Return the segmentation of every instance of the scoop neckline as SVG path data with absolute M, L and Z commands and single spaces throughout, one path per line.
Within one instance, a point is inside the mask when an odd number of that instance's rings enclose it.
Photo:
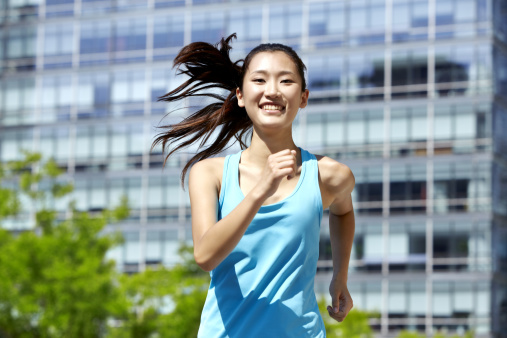
M 261 205 L 261 208 L 266 208 L 276 206 L 284 203 L 294 195 L 298 191 L 300 186 L 301 186 L 306 169 L 305 162 L 306 154 L 305 156 L 302 147 L 298 147 L 300 150 L 302 161 L 302 166 L 301 173 L 299 177 L 298 182 L 296 186 L 292 192 L 286 197 L 280 201 L 267 205 Z M 241 155 L 244 149 L 239 152 L 236 163 L 235 184 L 239 192 L 244 200 L 245 196 L 240 186 L 239 181 L 239 164 L 241 159 Z

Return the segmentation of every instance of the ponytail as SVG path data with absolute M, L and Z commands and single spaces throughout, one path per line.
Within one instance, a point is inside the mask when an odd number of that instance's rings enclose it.
M 232 48 L 229 43 L 237 34 L 232 34 L 214 46 L 204 42 L 195 42 L 183 47 L 174 60 L 173 68 L 177 67 L 178 71 L 177 75 L 185 74 L 190 78 L 175 89 L 160 97 L 158 101 L 173 102 L 187 98 L 199 96 L 212 98 L 218 101 L 209 104 L 176 124 L 160 126 L 156 128 L 167 129 L 155 138 L 150 151 L 157 145 L 161 143 L 163 153 L 172 143 L 185 139 L 187 139 L 170 151 L 164 160 L 164 167 L 168 158 L 179 149 L 189 146 L 202 138 L 199 149 L 206 143 L 218 126 L 222 127 L 216 139 L 210 146 L 199 152 L 188 161 L 181 174 L 181 183 L 183 188 L 186 173 L 190 166 L 199 161 L 221 152 L 233 137 L 240 143 L 241 149 L 247 149 L 246 145 L 242 140 L 244 134 L 252 128 L 252 123 L 246 112 L 245 108 L 239 107 L 236 95 L 236 88 L 241 87 L 242 75 L 242 67 L 237 65 L 244 60 L 239 60 L 233 63 L 230 59 L 229 52 Z M 216 88 L 224 89 L 230 93 L 226 97 L 212 92 Z

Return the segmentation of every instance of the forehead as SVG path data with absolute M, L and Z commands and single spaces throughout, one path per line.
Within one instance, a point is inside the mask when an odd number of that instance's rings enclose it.
M 290 71 L 296 74 L 298 74 L 297 66 L 292 59 L 292 58 L 285 53 L 281 51 L 268 51 L 264 52 L 260 52 L 253 56 L 248 67 L 248 73 L 254 72 L 259 70 L 272 71 Z

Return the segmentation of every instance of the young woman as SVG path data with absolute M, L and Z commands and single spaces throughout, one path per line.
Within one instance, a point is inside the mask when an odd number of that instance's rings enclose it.
M 217 100 L 177 124 L 163 127 L 168 129 L 156 138 L 154 145 L 160 142 L 165 150 L 170 143 L 188 138 L 168 153 L 166 159 L 176 150 L 202 139 L 201 147 L 215 130 L 220 130 L 212 145 L 198 153 L 187 163 L 182 174 L 182 182 L 190 165 L 189 186 L 195 261 L 205 270 L 210 272 L 211 280 L 201 319 L 199 337 L 325 337 L 324 324 L 319 312 L 314 291 L 314 279 L 317 267 L 320 225 L 323 211 L 328 208 L 333 265 L 333 275 L 329 289 L 333 304 L 327 308 L 330 316 L 338 321 L 343 321 L 352 307 L 352 300 L 347 288 L 347 273 L 355 226 L 351 194 L 355 183 L 353 175 L 347 166 L 325 156 L 312 154 L 293 143 L 292 124 L 299 110 L 307 105 L 309 95 L 304 76 L 305 66 L 297 54 L 289 47 L 279 44 L 262 44 L 252 50 L 244 60 L 234 63 L 229 58 L 230 44 L 233 34 L 215 46 L 200 42 L 190 44 L 181 50 L 173 63 L 189 78 L 186 82 L 160 99 L 169 101 L 198 96 L 208 96 Z M 242 151 L 225 157 L 209 157 L 222 151 L 233 136 L 240 143 Z M 246 146 L 241 137 L 252 129 L 251 144 Z M 215 87 L 227 91 L 226 98 L 216 94 Z

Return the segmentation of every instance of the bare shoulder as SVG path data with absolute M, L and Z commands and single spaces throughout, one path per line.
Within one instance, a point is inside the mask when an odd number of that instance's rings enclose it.
M 350 195 L 355 185 L 355 179 L 350 168 L 346 165 L 326 156 L 315 154 L 315 156 L 318 162 L 319 176 L 319 184 L 321 192 L 322 202 L 324 210 L 328 208 L 333 212 L 337 214 L 342 213 L 342 210 L 347 210 L 348 206 L 344 206 L 343 202 L 350 200 Z
M 222 176 L 223 169 L 225 157 L 214 157 L 210 158 L 207 158 L 196 163 L 191 167 L 189 175 L 189 185 L 191 181 L 196 181 L 200 183 L 199 185 L 205 182 L 205 184 L 214 186 L 217 192 L 217 196 L 219 195 L 220 191 Z
M 322 181 L 327 187 L 332 188 L 336 188 L 340 186 L 355 186 L 355 181 L 354 176 L 351 170 L 348 166 L 329 157 L 321 155 L 315 154 L 316 158 L 317 158 L 320 177 Z

